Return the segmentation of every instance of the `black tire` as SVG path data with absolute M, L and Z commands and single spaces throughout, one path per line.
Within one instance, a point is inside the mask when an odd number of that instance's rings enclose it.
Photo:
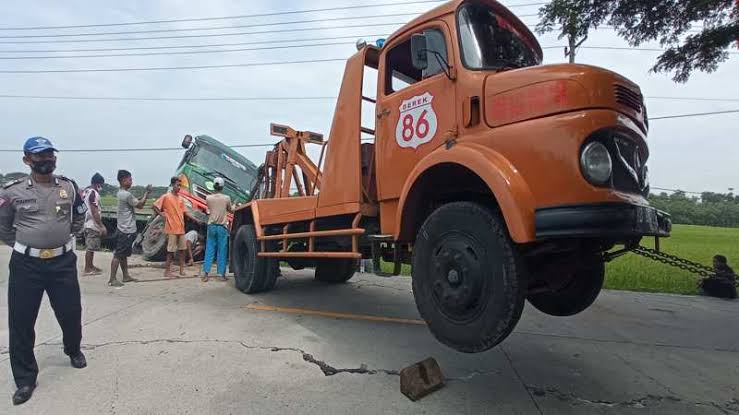
M 143 233 L 141 244 L 142 254 L 145 260 L 150 261 L 164 261 L 166 258 L 167 236 L 164 232 L 165 222 L 161 216 L 157 216 L 149 222 Z
M 334 284 L 344 283 L 351 279 L 358 269 L 359 261 L 352 259 L 324 259 L 316 261 L 315 278 L 318 281 Z
M 573 276 L 565 286 L 555 291 L 545 292 L 529 295 L 528 302 L 541 312 L 553 316 L 571 316 L 580 313 L 592 305 L 597 298 L 603 286 L 605 273 L 605 266 L 602 260 L 590 258 L 581 263 Z
M 414 297 L 420 314 L 427 323 L 432 334 L 442 343 L 460 352 L 475 353 L 490 349 L 505 339 L 515 327 L 520 318 L 525 302 L 526 275 L 522 268 L 516 249 L 507 232 L 503 219 L 481 205 L 469 202 L 455 202 L 440 207 L 429 216 L 419 230 L 413 252 L 412 284 Z
M 268 265 L 270 269 L 264 281 L 262 288 L 259 292 L 267 292 L 271 291 L 275 287 L 277 279 L 280 275 L 279 260 L 275 259 L 267 259 Z
M 243 292 L 249 294 L 257 293 L 271 290 L 275 284 L 278 272 L 278 261 L 275 259 L 258 257 L 259 247 L 254 226 L 249 224 L 241 226 L 236 233 L 233 243 L 233 262 L 236 287 Z

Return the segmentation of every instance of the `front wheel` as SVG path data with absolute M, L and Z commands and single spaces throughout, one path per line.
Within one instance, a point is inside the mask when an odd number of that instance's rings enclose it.
M 164 232 L 165 222 L 161 216 L 156 216 L 148 224 L 143 233 L 141 244 L 142 253 L 145 260 L 150 261 L 164 261 L 166 257 L 167 237 Z
M 598 296 L 604 283 L 605 267 L 603 261 L 598 258 L 587 258 L 579 263 L 570 277 L 563 286 L 550 291 L 530 295 L 527 300 L 541 312 L 553 316 L 571 316 L 579 313 L 591 306 Z
M 242 225 L 236 233 L 233 243 L 233 253 L 232 260 L 234 269 L 235 281 L 236 287 L 243 292 L 249 294 L 272 290 L 279 272 L 279 265 L 277 259 L 258 257 L 259 245 L 256 234 L 255 229 L 253 225 Z
M 506 230 L 505 223 L 502 218 L 479 204 L 468 202 L 455 202 L 440 207 L 429 216 L 419 231 L 413 251 L 413 292 L 419 312 L 427 323 L 432 333 L 440 342 L 461 352 L 474 353 L 490 349 L 505 339 L 512 331 L 520 318 L 524 306 L 526 281 L 516 250 Z

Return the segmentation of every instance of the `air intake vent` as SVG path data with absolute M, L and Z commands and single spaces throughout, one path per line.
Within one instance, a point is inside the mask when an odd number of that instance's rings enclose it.
M 618 103 L 628 107 L 640 114 L 643 110 L 643 98 L 641 94 L 625 86 L 619 84 L 615 84 L 614 87 L 615 98 Z

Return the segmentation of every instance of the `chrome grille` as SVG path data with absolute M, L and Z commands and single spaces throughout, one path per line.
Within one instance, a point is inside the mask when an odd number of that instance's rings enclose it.
M 207 196 L 211 194 L 211 192 L 204 188 L 200 186 L 194 184 L 193 187 L 194 194 L 198 197 L 204 200 L 205 200 Z
M 648 187 L 647 167 L 641 150 L 638 144 L 631 139 L 617 135 L 615 135 L 609 146 L 614 163 L 613 178 L 613 187 L 618 190 L 639 193 L 644 193 Z

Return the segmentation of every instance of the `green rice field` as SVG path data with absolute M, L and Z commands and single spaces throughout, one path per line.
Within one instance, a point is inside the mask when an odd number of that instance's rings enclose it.
M 607 265 L 606 278 L 606 288 L 621 290 L 685 294 L 696 294 L 699 277 L 688 272 L 632 254 L 614 260 Z M 672 236 L 661 240 L 661 250 L 711 267 L 713 255 L 720 254 L 727 256 L 730 264 L 736 271 L 739 266 L 739 229 L 683 225 L 674 225 Z M 647 247 L 654 248 L 653 239 L 645 239 L 642 244 Z

